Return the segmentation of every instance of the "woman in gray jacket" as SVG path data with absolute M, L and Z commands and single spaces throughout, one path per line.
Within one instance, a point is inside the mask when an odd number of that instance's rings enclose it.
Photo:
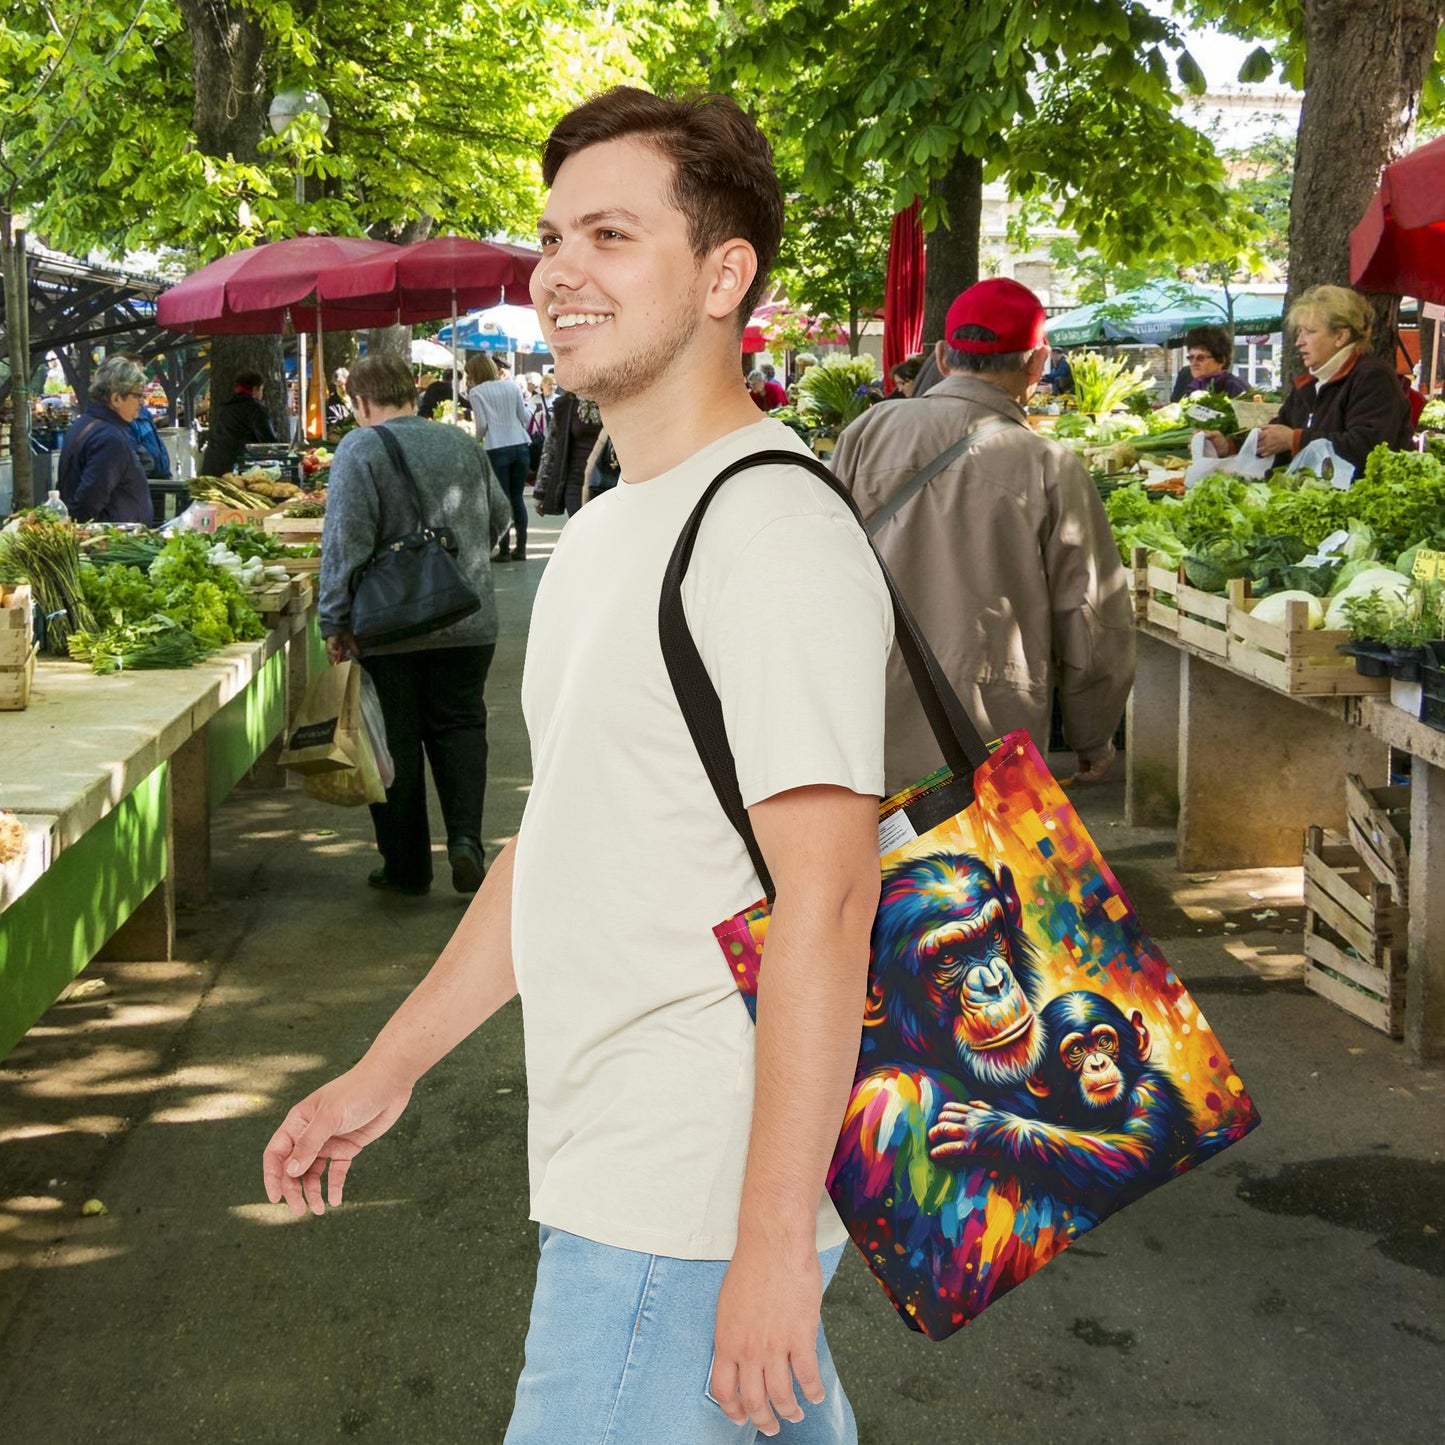
M 431 839 L 423 758 L 429 762 L 444 818 L 453 885 L 460 893 L 476 892 L 484 873 L 481 825 L 487 762 L 485 684 L 499 629 L 488 553 L 511 519 L 509 506 L 481 449 L 462 430 L 416 417 L 412 371 L 401 356 L 382 354 L 363 358 L 351 371 L 347 385 L 360 427 L 342 439 L 333 459 L 323 535 L 319 609 L 320 626 L 332 664 L 358 657 L 379 694 L 396 775 L 385 802 L 371 809 L 382 865 L 367 880 L 374 888 L 411 895 L 426 894 L 432 881 Z M 436 632 L 387 644 L 359 646 L 351 631 L 351 601 L 356 576 L 382 545 L 418 528 L 419 520 L 411 488 L 395 469 L 376 428 L 384 425 L 395 438 L 423 495 L 429 525 L 450 528 L 456 540 L 461 568 L 483 602 L 480 610 Z

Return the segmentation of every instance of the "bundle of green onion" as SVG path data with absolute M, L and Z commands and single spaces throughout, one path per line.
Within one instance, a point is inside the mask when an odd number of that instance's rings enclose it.
M 8 581 L 27 582 L 31 585 L 37 610 L 45 619 L 44 647 L 47 653 L 65 657 L 70 633 L 94 628 L 96 622 L 85 599 L 80 576 L 79 532 L 72 523 L 40 508 L 20 515 L 16 523 L 0 534 L 0 577 Z
M 68 639 L 69 653 L 75 659 L 89 662 L 96 674 L 107 675 L 123 671 L 191 667 L 211 652 L 192 632 L 159 615 L 147 623 L 114 625 L 101 632 L 75 632 Z
M 163 540 L 154 534 L 114 531 L 108 531 L 86 539 L 83 549 L 88 560 L 98 568 L 113 566 L 131 566 L 146 572 L 162 549 Z

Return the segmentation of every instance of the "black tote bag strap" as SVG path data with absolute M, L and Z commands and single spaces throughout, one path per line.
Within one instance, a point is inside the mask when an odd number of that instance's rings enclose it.
M 404 452 L 394 434 L 390 432 L 384 423 L 373 428 L 385 448 L 396 471 L 410 488 L 419 519 L 419 529 L 425 531 L 430 529 L 423 495 L 406 459 Z
M 770 903 L 775 895 L 773 885 L 741 796 L 734 759 L 727 736 L 721 703 L 687 623 L 681 590 L 705 513 L 722 484 L 744 470 L 767 465 L 795 466 L 811 472 L 843 500 L 862 528 L 862 520 L 853 498 L 826 467 L 814 458 L 787 449 L 754 453 L 728 466 L 713 480 L 684 525 L 665 572 L 659 608 L 659 633 L 664 660 L 683 716 L 720 805 L 744 843 Z M 892 576 L 873 549 L 890 595 L 895 618 L 895 637 L 928 722 L 949 769 L 957 780 L 967 780 L 989 758 L 988 748 L 957 697 Z
M 1021 425 L 1011 417 L 996 416 L 978 424 L 908 480 L 866 523 L 866 529 L 870 538 L 878 535 L 884 525 L 890 520 L 939 473 L 957 460 L 975 445 L 1000 432 Z

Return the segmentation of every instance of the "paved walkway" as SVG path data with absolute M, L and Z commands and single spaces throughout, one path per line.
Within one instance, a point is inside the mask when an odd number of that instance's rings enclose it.
M 501 1439 L 520 1358 L 536 1243 L 526 1219 L 521 1021 L 515 1004 L 424 1080 L 406 1117 L 354 1170 L 343 1211 L 301 1223 L 263 1201 L 258 1167 L 261 1146 L 292 1099 L 354 1060 L 449 936 L 463 905 L 445 890 L 419 901 L 383 898 L 363 886 L 372 857 L 368 819 L 287 793 L 240 791 L 218 814 L 215 903 L 183 916 L 177 964 L 92 967 L 90 992 L 56 1007 L 0 1067 L 0 1439 L 20 1445 L 308 1442 L 350 1438 L 407 1445 L 492 1445 Z M 1171 868 L 1169 835 L 1123 829 L 1119 783 L 1089 794 L 1085 806 L 1096 836 L 1226 1045 L 1264 1114 L 1264 1127 L 1223 1157 L 1130 1208 L 943 1346 L 907 1334 L 856 1257 L 848 1256 L 825 1306 L 830 1336 L 867 1445 L 1002 1438 L 1016 1445 L 1050 1442 L 1438 1442 L 1445 1355 L 1445 1074 L 1411 1068 L 1398 1047 L 1309 995 L 1292 979 L 1290 873 L 1184 881 Z M 517 698 L 526 620 L 541 561 L 498 571 L 505 634 L 489 686 L 492 756 L 486 831 L 499 840 L 517 826 L 529 776 Z

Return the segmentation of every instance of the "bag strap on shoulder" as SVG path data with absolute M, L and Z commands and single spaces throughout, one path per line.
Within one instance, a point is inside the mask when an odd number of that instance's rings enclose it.
M 974 446 L 1003 431 L 1020 425 L 1014 418 L 998 415 L 980 422 L 970 429 L 957 441 L 926 465 L 905 483 L 865 524 L 869 537 L 876 537 L 886 523 L 890 520 L 939 473 L 961 457 Z
M 795 466 L 812 473 L 844 501 L 860 526 L 864 527 L 854 499 L 826 467 L 812 457 L 788 450 L 772 450 L 751 454 L 728 466 L 713 480 L 687 520 L 666 568 L 659 606 L 659 634 L 664 660 L 683 716 L 720 805 L 744 843 L 770 903 L 775 889 L 741 796 L 735 762 L 727 736 L 722 706 L 687 622 L 681 591 L 705 513 L 722 484 L 738 473 L 759 466 Z M 893 604 L 896 640 L 932 732 L 955 779 L 967 780 L 989 757 L 988 748 L 953 689 L 894 580 L 873 549 Z
M 430 528 L 423 495 L 398 440 L 384 423 L 373 428 L 388 454 L 394 468 L 410 489 L 418 516 L 420 529 L 425 531 Z

